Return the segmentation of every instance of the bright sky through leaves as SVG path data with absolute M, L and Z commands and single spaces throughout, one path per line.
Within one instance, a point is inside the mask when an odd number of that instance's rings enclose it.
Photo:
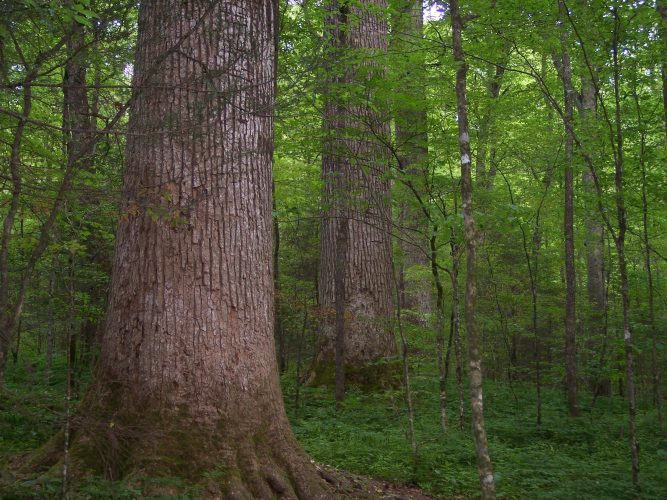
M 442 19 L 444 15 L 444 7 L 436 3 L 428 2 L 424 2 L 424 20 L 429 21 Z

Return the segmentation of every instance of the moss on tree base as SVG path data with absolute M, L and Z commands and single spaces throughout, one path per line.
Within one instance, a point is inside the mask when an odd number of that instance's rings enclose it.
M 379 390 L 395 389 L 401 386 L 402 380 L 402 367 L 401 360 L 397 358 L 382 359 L 359 366 L 345 366 L 345 379 L 346 385 L 355 387 L 367 392 Z M 316 360 L 311 367 L 306 380 L 306 384 L 314 387 L 335 385 L 335 363 L 331 361 L 320 361 Z
M 122 409 L 115 412 L 80 413 L 72 419 L 68 457 L 68 481 L 72 487 L 90 477 L 103 477 L 108 480 L 120 481 L 141 491 L 143 495 L 174 495 L 188 493 L 200 498 L 249 499 L 262 498 L 331 498 L 333 490 L 312 462 L 296 443 L 286 420 L 267 421 L 266 413 L 247 414 L 242 419 L 238 414 L 206 420 L 194 420 L 189 412 L 176 410 L 132 411 Z M 64 457 L 65 432 L 61 431 L 29 458 L 20 471 L 23 476 L 45 475 L 61 477 Z M 159 480 L 179 478 L 179 482 Z

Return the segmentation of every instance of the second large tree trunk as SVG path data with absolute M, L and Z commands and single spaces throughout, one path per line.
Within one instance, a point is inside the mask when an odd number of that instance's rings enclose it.
M 397 66 L 394 112 L 395 134 L 395 148 L 401 174 L 422 194 L 426 189 L 422 189 L 428 174 L 428 149 L 425 54 L 420 45 L 423 37 L 423 2 L 419 0 L 395 0 L 394 5 L 396 12 L 392 19 L 392 63 Z M 403 200 L 399 205 L 400 228 L 403 237 L 398 241 L 404 257 L 400 267 L 401 304 L 403 313 L 408 320 L 418 324 L 425 324 L 427 315 L 432 312 L 432 284 L 427 279 L 410 276 L 421 274 L 410 270 L 426 269 L 429 264 L 429 222 L 419 204 L 404 186 Z
M 350 382 L 373 386 L 393 384 L 394 375 L 401 375 L 397 370 L 384 370 L 368 364 L 395 355 L 396 349 L 391 323 L 393 317 L 392 276 L 392 257 L 390 223 L 389 183 L 385 176 L 389 166 L 387 143 L 389 136 L 389 122 L 378 106 L 380 99 L 373 90 L 377 80 L 384 76 L 384 69 L 373 62 L 374 57 L 387 51 L 387 24 L 374 8 L 386 8 L 386 1 L 362 1 L 355 7 L 333 1 L 328 5 L 327 34 L 330 41 L 330 76 L 325 97 L 327 101 L 324 119 L 325 137 L 325 152 L 323 157 L 324 201 L 324 215 L 321 227 L 321 256 L 319 274 L 319 302 L 321 309 L 321 325 L 316 355 L 311 367 L 309 382 L 314 385 L 332 384 L 334 379 L 336 297 L 335 284 L 336 240 L 339 225 L 346 219 L 348 227 L 344 295 L 345 323 L 344 346 L 346 379 Z M 351 91 L 352 84 L 357 84 L 354 88 L 364 88 L 363 92 Z M 338 59 L 343 61 L 342 67 L 335 64 Z

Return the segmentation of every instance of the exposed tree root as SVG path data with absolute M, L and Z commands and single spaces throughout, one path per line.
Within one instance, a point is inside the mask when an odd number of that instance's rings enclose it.
M 68 482 L 73 491 L 90 477 L 102 477 L 109 480 L 120 481 L 146 495 L 169 495 L 189 494 L 197 498 L 228 499 L 258 499 L 273 498 L 296 499 L 367 498 L 428 498 L 416 489 L 358 476 L 317 464 L 303 452 L 293 436 L 286 418 L 275 418 L 275 408 L 270 407 L 243 415 L 236 414 L 203 421 L 193 419 L 188 407 L 181 410 L 138 410 L 136 405 L 124 403 L 110 391 L 90 390 L 71 424 L 68 463 Z M 61 431 L 32 455 L 18 457 L 12 467 L 20 479 L 33 479 L 40 474 L 60 478 L 64 457 L 64 432 Z M 3 477 L 1 482 L 7 484 L 12 482 L 10 477 Z M 180 482 L 159 480 L 177 478 Z

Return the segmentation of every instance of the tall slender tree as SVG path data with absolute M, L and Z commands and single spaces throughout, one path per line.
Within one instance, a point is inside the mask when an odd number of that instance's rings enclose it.
M 51 210 L 40 228 L 37 244 L 32 248 L 27 262 L 19 278 L 13 284 L 10 278 L 9 248 L 14 235 L 14 226 L 24 192 L 23 150 L 34 102 L 34 85 L 45 64 L 63 48 L 72 34 L 68 32 L 48 47 L 38 52 L 34 58 L 30 59 L 20 50 L 20 65 L 24 68 L 25 74 L 20 85 L 14 87 L 21 93 L 18 99 L 21 103 L 20 112 L 16 117 L 16 122 L 8 160 L 11 195 L 2 225 L 2 233 L 0 237 L 0 374 L 3 372 L 15 330 L 21 316 L 28 288 L 36 266 L 50 240 L 50 233 L 70 187 L 76 164 L 72 156 L 68 157 L 67 164 Z M 10 294 L 10 288 L 14 284 L 18 290 L 13 298 Z
M 67 59 L 64 70 L 63 87 L 63 120 L 67 159 L 68 163 L 75 165 L 77 170 L 94 174 L 94 147 L 96 139 L 95 123 L 89 103 L 87 79 L 87 65 L 90 61 L 86 43 L 86 30 L 81 23 L 73 21 L 70 29 L 71 35 L 67 41 Z M 88 230 L 90 236 L 86 239 L 84 263 L 89 266 L 109 270 L 111 259 L 99 224 L 91 223 L 84 214 L 94 213 L 99 202 L 82 183 L 74 186 L 80 189 L 73 189 L 74 196 L 70 196 L 67 204 L 68 218 L 79 219 L 79 224 Z M 70 359 L 73 364 L 77 364 L 77 344 L 83 340 L 88 350 L 98 333 L 99 321 L 93 314 L 84 320 L 80 333 L 73 330 L 69 334 L 70 344 Z M 97 286 L 92 286 L 87 289 L 91 304 L 103 310 L 105 297 L 104 290 Z
M 571 134 L 581 151 L 583 157 L 592 174 L 595 185 L 599 212 L 614 243 L 617 258 L 620 282 L 620 292 L 622 308 L 622 325 L 625 356 L 625 366 L 628 412 L 628 437 L 630 452 L 633 485 L 638 493 L 640 489 L 639 478 L 640 464 L 636 425 L 635 349 L 630 319 L 630 291 L 626 250 L 626 238 L 628 230 L 627 212 L 625 194 L 625 156 L 620 84 L 621 74 L 621 62 L 620 55 L 623 49 L 621 43 L 622 23 L 618 5 L 616 4 L 611 8 L 612 22 L 612 37 L 611 41 L 612 69 L 611 80 L 613 88 L 613 119 L 602 97 L 601 89 L 595 78 L 590 78 L 595 87 L 596 98 L 599 100 L 608 130 L 614 163 L 614 198 L 616 210 L 616 228 L 612 223 L 610 216 L 603 204 L 603 192 L 599 174 L 589 152 L 585 150 L 573 127 L 569 127 Z M 588 51 L 567 6 L 560 0 L 562 19 L 567 19 L 575 32 L 591 76 L 593 77 Z
M 11 26 L 13 42 L 19 64 L 13 66 L 21 69 L 18 82 L 3 82 L 6 86 L 17 93 L 17 99 L 21 104 L 16 115 L 16 123 L 8 161 L 11 180 L 11 200 L 3 222 L 0 238 L 0 374 L 4 367 L 6 353 L 23 310 L 35 272 L 52 239 L 59 215 L 70 197 L 71 189 L 81 168 L 88 163 L 97 141 L 103 134 L 94 134 L 86 96 L 85 70 L 83 56 L 87 44 L 80 22 L 67 22 L 59 38 L 45 37 L 46 43 L 43 47 L 42 42 L 28 52 L 21 49 L 20 40 L 27 35 L 20 29 L 21 22 L 13 22 L 6 25 Z M 65 131 L 66 159 L 49 196 L 49 207 L 40 220 L 33 245 L 19 275 L 9 276 L 9 251 L 15 232 L 16 218 L 23 200 L 28 196 L 29 190 L 25 189 L 25 164 L 26 132 L 41 128 L 46 122 L 32 118 L 33 106 L 43 104 L 40 96 L 36 95 L 40 88 L 49 87 L 53 84 L 41 80 L 60 66 L 65 69 L 62 125 Z M 106 121 L 105 132 L 114 129 L 126 111 L 126 106 L 120 103 L 118 111 Z M 65 19 L 74 19 L 73 8 L 69 1 L 59 11 Z M 9 11 L 20 19 L 22 13 L 31 13 L 31 9 Z M 50 71 L 43 70 L 45 65 L 50 65 Z M 45 15 L 37 8 L 37 16 Z M 67 57 L 60 57 L 63 51 Z M 45 128 L 52 128 L 47 123 Z
M 564 99 L 564 109 L 563 120 L 565 132 L 564 187 L 564 224 L 566 295 L 565 312 L 565 363 L 567 402 L 568 409 L 570 416 L 579 416 L 579 410 L 577 392 L 576 326 L 576 287 L 574 237 L 574 178 L 573 163 L 574 139 L 573 135 L 574 91 L 572 83 L 572 73 L 568 45 L 566 5 L 563 0 L 559 0 L 560 23 L 562 28 L 561 33 L 561 55 L 560 66 L 563 85 Z
M 642 236 L 644 264 L 647 276 L 648 311 L 648 324 L 651 335 L 651 365 L 652 393 L 653 405 L 657 408 L 658 416 L 658 424 L 664 434 L 664 420 L 663 405 L 660 387 L 660 368 L 658 364 L 658 329 L 656 323 L 656 318 L 654 272 L 654 267 L 651 254 L 649 220 L 649 203 L 647 190 L 646 143 L 646 133 L 640 101 L 637 88 L 636 80 L 633 85 L 633 96 L 636 108 L 637 121 L 640 137 L 639 161 L 641 173 L 642 223 Z
M 477 465 L 482 499 L 495 499 L 495 486 L 484 421 L 482 377 L 482 359 L 479 342 L 477 321 L 475 308 L 476 302 L 476 230 L 473 212 L 473 195 L 470 136 L 468 122 L 468 110 L 466 84 L 467 66 L 463 45 L 464 18 L 457 0 L 450 1 L 452 26 L 453 54 L 456 65 L 456 85 L 458 136 L 461 171 L 461 198 L 464 220 L 466 256 L 465 321 L 468 340 L 470 385 L 473 426 L 473 433 L 475 438 Z
M 640 469 L 639 454 L 639 449 L 636 432 L 636 397 L 634 365 L 634 344 L 630 320 L 630 291 L 627 267 L 626 246 L 626 235 L 628 227 L 625 194 L 625 177 L 624 172 L 625 164 L 624 139 L 621 118 L 621 104 L 620 85 L 621 69 L 619 53 L 622 49 L 620 40 L 621 34 L 621 20 L 617 4 L 613 6 L 612 11 L 614 21 L 612 39 L 613 84 L 614 100 L 614 125 L 611 140 L 614 147 L 614 178 L 616 210 L 618 230 L 614 237 L 618 261 L 620 278 L 620 289 L 622 302 L 623 332 L 625 353 L 627 398 L 628 408 L 628 435 L 631 459 L 632 477 L 633 484 L 639 492 L 639 473 Z
M 657 0 L 656 6 L 660 17 L 660 26 L 659 28 L 661 48 L 660 47 L 661 63 L 662 89 L 664 125 L 665 137 L 667 141 L 667 0 Z

